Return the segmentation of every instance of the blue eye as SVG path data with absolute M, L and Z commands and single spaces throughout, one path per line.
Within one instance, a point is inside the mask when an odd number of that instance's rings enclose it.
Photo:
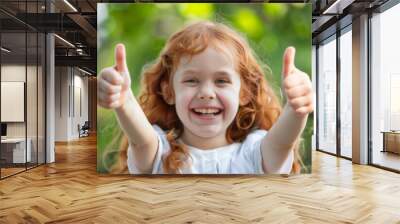
M 215 82 L 218 84 L 223 84 L 230 83 L 230 81 L 225 79 L 217 79 Z
M 185 80 L 184 83 L 196 83 L 199 81 L 195 79 L 187 79 L 189 80 Z

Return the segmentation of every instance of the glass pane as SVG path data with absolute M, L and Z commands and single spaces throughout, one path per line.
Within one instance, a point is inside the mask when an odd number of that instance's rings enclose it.
M 3 32 L 1 35 L 1 42 L 2 48 L 7 50 L 1 50 L 1 108 L 1 121 L 4 129 L 2 135 L 1 146 L 2 168 L 2 178 L 25 170 L 26 161 L 30 161 L 31 152 L 26 142 L 25 104 L 26 76 L 26 32 Z
M 37 117 L 38 113 L 37 109 L 37 92 L 38 88 L 37 83 L 38 66 L 37 68 L 38 60 L 38 48 L 37 50 L 38 42 L 38 37 L 36 32 L 27 33 L 27 49 L 28 56 L 27 69 L 27 93 L 26 97 L 27 109 L 27 141 L 31 152 L 30 155 L 30 159 L 27 164 L 28 168 L 32 167 L 37 165 L 37 156 L 38 158 L 37 149 L 37 135 L 38 129 L 37 121 L 38 121 Z
M 42 164 L 45 163 L 45 59 L 46 55 L 45 50 L 45 34 L 39 34 L 38 39 L 39 37 L 38 46 L 38 57 L 39 61 L 38 66 L 38 164 Z
M 319 134 L 318 145 L 319 149 L 325 151 L 336 154 L 336 41 L 335 39 L 323 45 L 318 48 L 318 86 L 318 97 L 319 95 L 318 105 L 319 109 L 318 116 L 319 121 L 318 126 Z
M 380 14 L 375 15 L 372 19 L 372 53 L 372 82 L 371 80 L 372 89 L 372 163 L 393 169 L 400 170 L 400 107 L 399 103 L 400 87 L 400 70 L 398 58 L 398 52 L 400 52 L 400 45 L 397 43 L 400 38 L 400 33 L 392 27 L 397 27 L 400 20 L 400 5 L 397 5 L 392 8 Z
M 351 30 L 340 37 L 340 61 L 341 65 L 340 90 L 340 108 L 341 130 L 341 155 L 350 158 L 352 157 L 352 34 Z
M 9 175 L 25 170 L 26 167 L 32 167 L 45 161 L 44 140 L 45 112 L 44 103 L 45 95 L 44 74 L 45 54 L 44 50 L 45 42 L 44 34 L 40 34 L 31 27 L 27 26 L 21 21 L 34 19 L 38 19 L 35 13 L 43 13 L 45 10 L 45 0 L 40 1 L 1 1 L 0 7 L 14 13 L 13 14 L 19 21 L 0 12 L 0 18 L 7 19 L 7 23 L 1 23 L 0 32 L 1 30 L 1 66 L 2 96 L 1 113 L 6 115 L 1 118 L 4 135 L 0 149 L 0 167 L 3 167 L 0 172 L 2 178 Z M 35 23 L 38 21 L 30 21 Z

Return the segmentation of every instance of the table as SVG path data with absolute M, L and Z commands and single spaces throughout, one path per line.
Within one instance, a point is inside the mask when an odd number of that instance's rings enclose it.
M 380 132 L 383 133 L 383 151 L 381 152 L 390 152 L 398 154 L 400 154 L 400 131 L 384 131 Z
M 27 137 L 27 146 L 26 155 L 25 152 L 25 138 L 7 138 L 5 139 L 1 139 L 1 157 L 6 160 L 6 163 L 22 163 L 31 162 L 31 139 Z

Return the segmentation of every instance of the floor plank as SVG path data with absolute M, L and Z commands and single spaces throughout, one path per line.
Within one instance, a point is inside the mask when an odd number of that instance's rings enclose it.
M 56 147 L 56 163 L 42 166 L 0 181 L 0 223 L 146 223 L 329 223 L 400 223 L 400 175 L 369 166 L 356 165 L 347 160 L 341 159 L 319 152 L 313 152 L 313 174 L 286 177 L 278 176 L 227 176 L 219 177 L 201 176 L 179 177 L 175 176 L 159 177 L 136 177 L 124 175 L 100 175 L 96 173 L 96 137 L 92 136 L 66 144 L 59 143 Z

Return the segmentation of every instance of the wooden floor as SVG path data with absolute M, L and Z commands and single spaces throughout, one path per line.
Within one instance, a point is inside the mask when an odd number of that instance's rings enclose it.
M 5 177 L 21 172 L 26 170 L 24 166 L 24 168 L 3 168 L 5 167 L 1 168 L 1 176 L 2 178 Z
M 32 169 L 36 167 L 37 166 L 36 162 L 35 164 L 31 163 L 27 163 L 27 167 L 25 169 L 25 164 L 18 164 L 18 167 L 2 167 L 1 170 L 1 178 L 5 178 L 9 176 L 14 175 L 21 172 L 25 171 L 27 169 Z
M 400 170 L 400 154 L 399 154 L 388 152 L 375 151 L 373 155 L 373 160 L 374 164 L 375 164 L 391 168 L 391 169 Z
M 336 158 L 319 152 L 313 154 L 313 174 L 287 177 L 275 176 L 185 177 L 142 177 L 97 175 L 96 170 L 96 144 L 95 137 L 88 137 L 81 141 L 68 144 L 58 144 L 56 150 L 56 163 L 36 168 L 0 181 L 0 223 L 178 223 L 354 223 L 400 223 L 400 175 L 369 166 L 352 165 L 350 161 Z

